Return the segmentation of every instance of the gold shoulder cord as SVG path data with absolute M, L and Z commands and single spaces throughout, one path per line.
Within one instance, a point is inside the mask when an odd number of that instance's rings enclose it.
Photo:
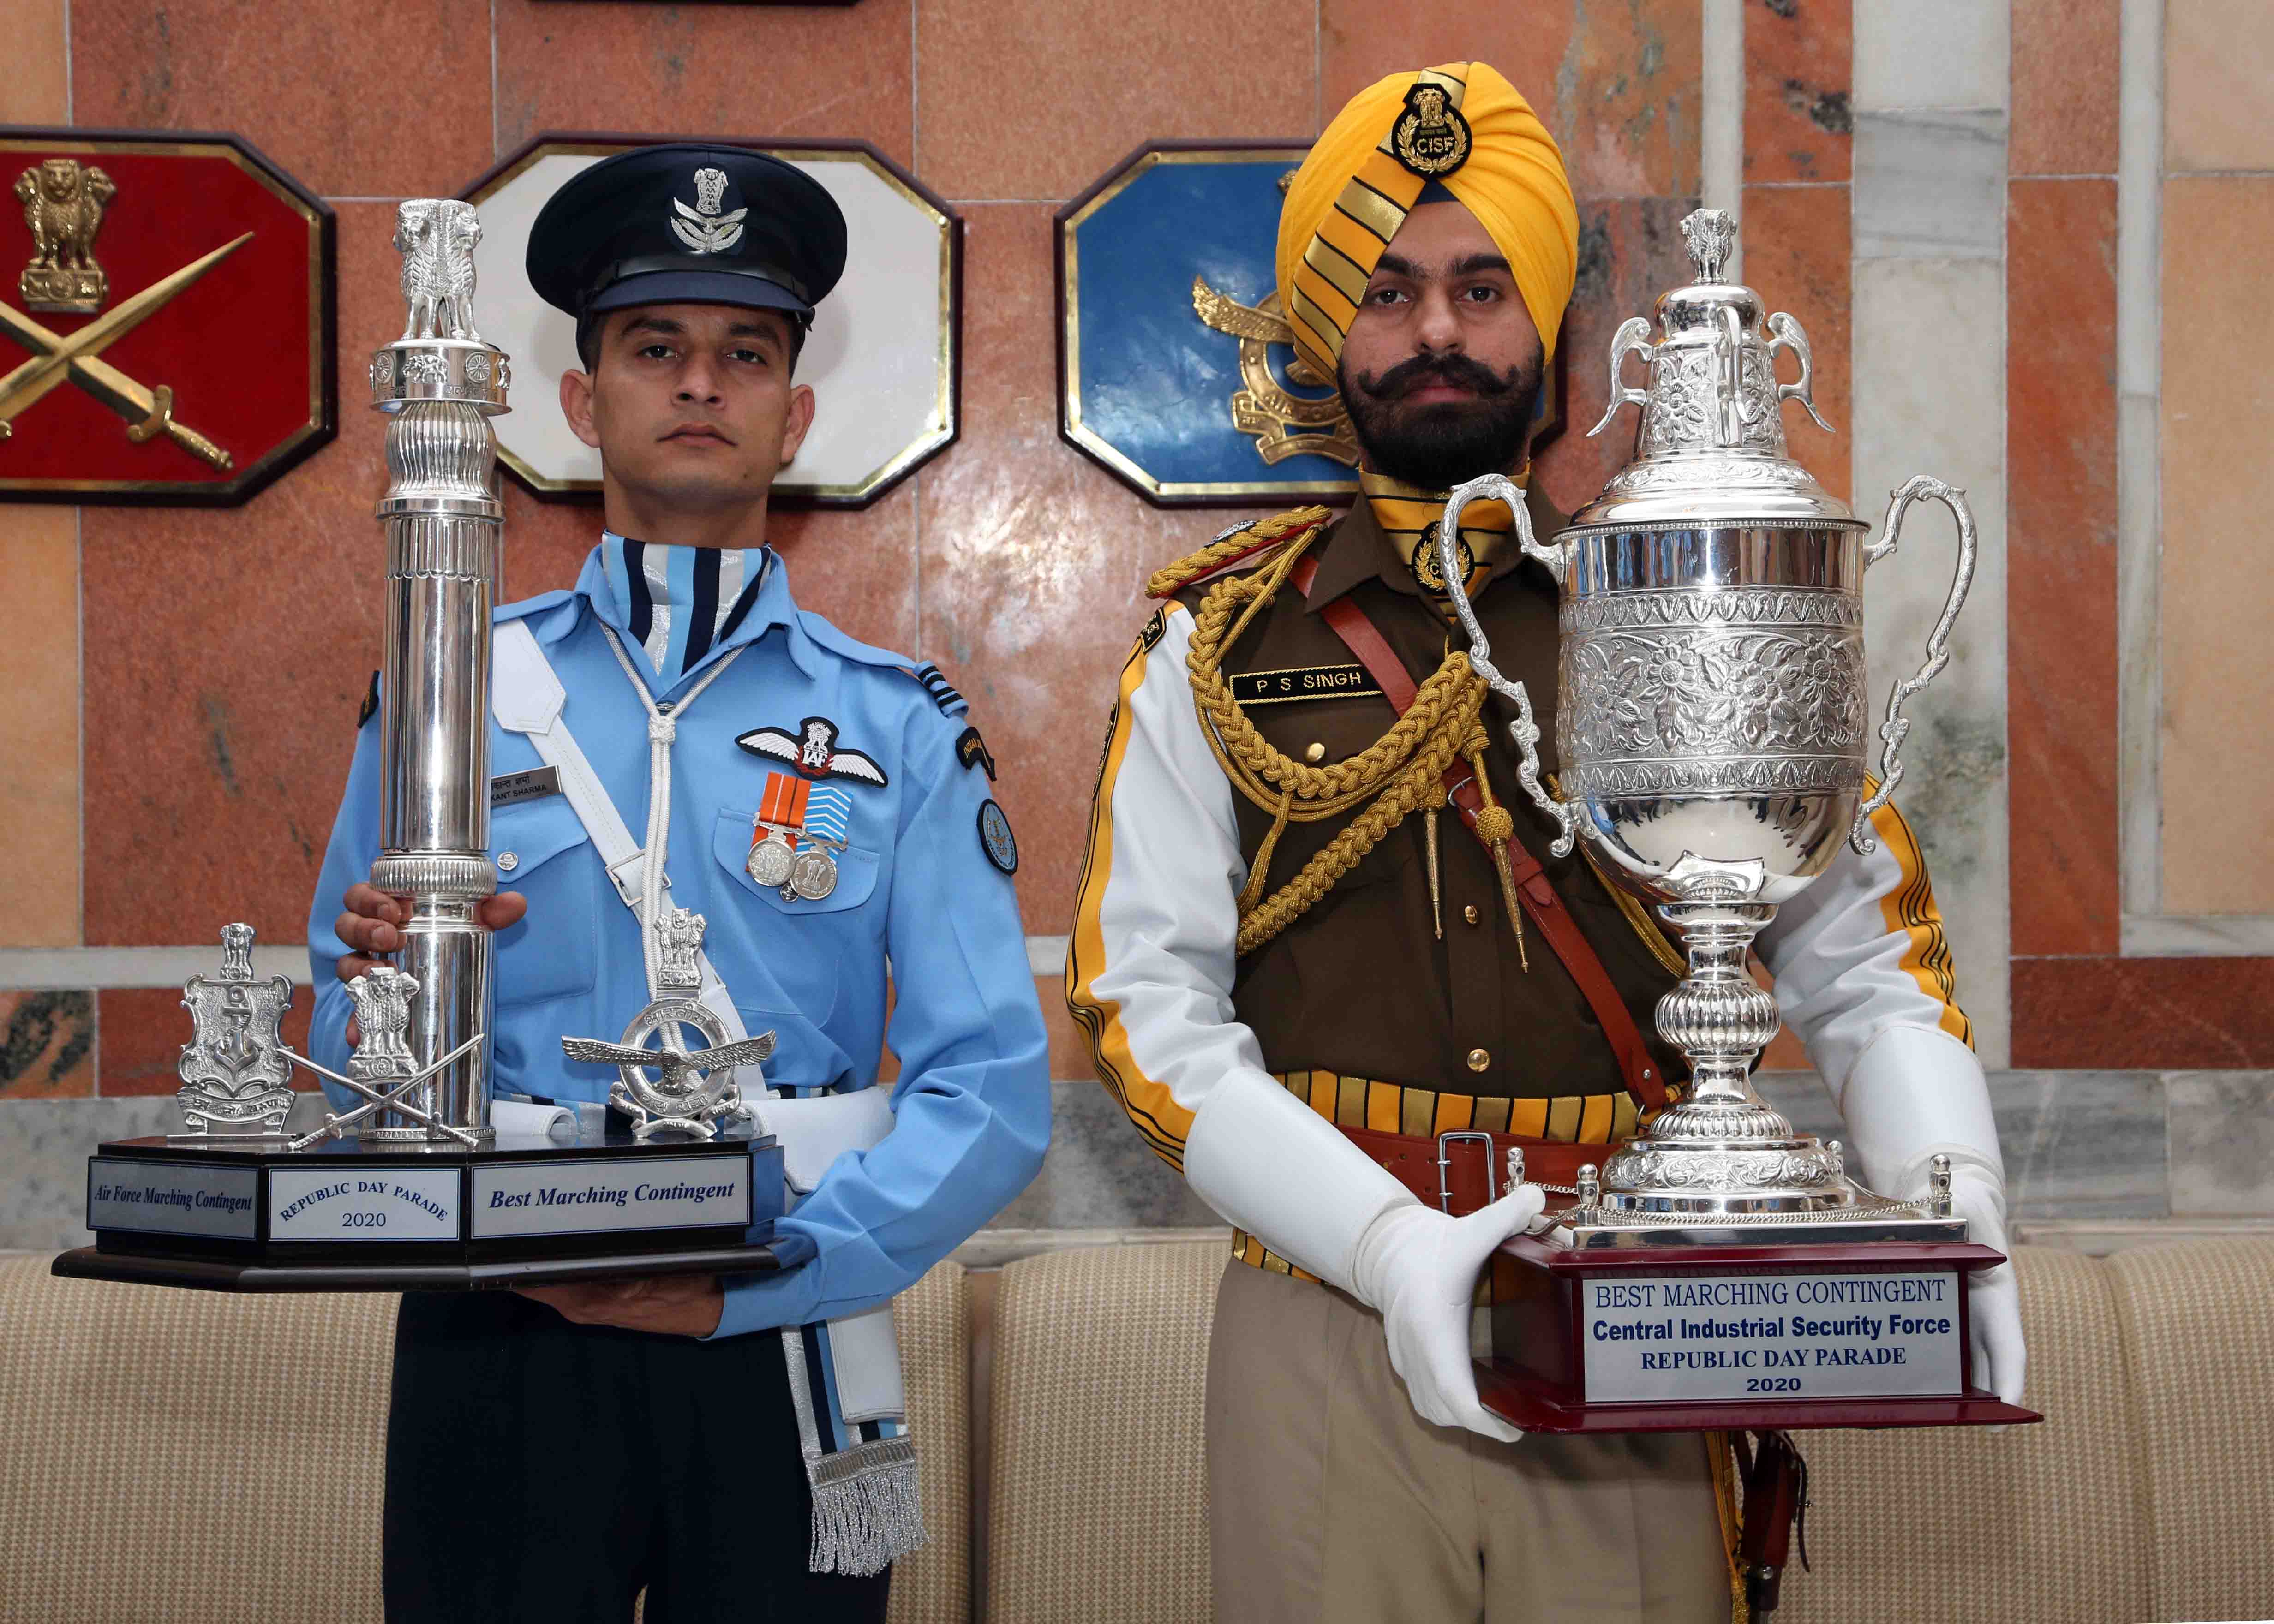
M 1244 955 L 1270 940 L 1315 903 L 1410 812 L 1443 802 L 1442 775 L 1475 733 L 1487 689 L 1461 653 L 1450 653 L 1388 733 L 1366 750 L 1342 762 L 1312 767 L 1269 746 L 1239 708 L 1222 672 L 1223 657 L 1274 596 L 1304 552 L 1321 532 L 1329 510 L 1314 507 L 1276 516 L 1160 572 L 1148 585 L 1148 593 L 1163 596 L 1232 558 L 1257 553 L 1257 544 L 1287 539 L 1276 552 L 1263 552 L 1254 570 L 1228 576 L 1208 587 L 1199 605 L 1187 664 L 1197 711 L 1213 753 L 1239 793 L 1273 816 L 1273 827 L 1257 852 L 1240 901 L 1237 952 Z M 1338 816 L 1369 799 L 1371 803 L 1290 881 L 1268 897 L 1262 896 L 1272 851 L 1286 825 Z

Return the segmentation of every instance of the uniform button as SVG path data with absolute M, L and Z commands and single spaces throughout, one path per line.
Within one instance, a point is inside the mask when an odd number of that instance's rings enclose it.
M 507 851 L 501 853 L 496 861 L 496 866 L 501 872 L 510 873 L 518 868 L 518 859 L 517 854 L 511 851 Z
M 1305 753 L 1305 758 L 1307 763 L 1316 764 L 1324 759 L 1326 753 L 1325 748 L 1322 742 L 1314 741 L 1306 747 Z
M 1491 1063 L 1491 1057 L 1486 1049 L 1478 1048 L 1471 1049 L 1466 1057 L 1467 1066 L 1473 1071 L 1482 1071 L 1487 1069 Z
M 1466 922 L 1473 927 L 1480 922 L 1480 911 L 1475 904 L 1465 906 L 1463 915 Z

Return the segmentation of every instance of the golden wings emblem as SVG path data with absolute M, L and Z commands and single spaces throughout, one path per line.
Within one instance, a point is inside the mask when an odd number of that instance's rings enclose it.
M 1324 456 L 1349 466 L 1356 466 L 1360 454 L 1347 410 L 1337 392 L 1321 396 L 1297 395 L 1274 373 L 1269 358 L 1273 345 L 1292 349 L 1293 332 L 1280 310 L 1276 290 L 1254 306 L 1245 305 L 1196 275 L 1191 289 L 1194 311 L 1205 326 L 1239 339 L 1242 387 L 1229 397 L 1234 428 L 1254 438 L 1259 456 L 1269 465 L 1306 453 Z M 1296 385 L 1332 387 L 1333 380 L 1317 376 L 1301 359 L 1290 357 L 1285 378 Z

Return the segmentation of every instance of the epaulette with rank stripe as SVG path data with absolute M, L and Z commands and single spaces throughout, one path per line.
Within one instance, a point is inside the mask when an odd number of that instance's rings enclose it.
M 1312 506 L 1230 527 L 1209 545 L 1156 572 L 1147 583 L 1147 596 L 1163 599 L 1186 588 L 1201 584 L 1231 570 L 1261 563 L 1283 545 L 1295 542 L 1332 517 L 1329 508 Z
M 914 670 L 914 674 L 924 687 L 944 716 L 954 717 L 968 712 L 968 701 L 945 677 L 935 664 L 926 663 Z

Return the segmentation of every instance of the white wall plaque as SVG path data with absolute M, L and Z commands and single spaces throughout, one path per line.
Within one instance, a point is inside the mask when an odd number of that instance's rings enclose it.
M 773 485 L 774 494 L 829 506 L 863 507 L 956 437 L 960 219 L 897 167 L 861 142 L 725 143 L 764 151 L 802 169 L 828 190 L 846 216 L 849 253 L 839 287 L 822 302 L 796 367 L 796 380 L 815 389 L 817 415 L 806 443 Z M 613 153 L 658 142 L 715 138 L 555 135 L 539 137 L 466 191 L 481 216 L 478 311 L 484 335 L 512 357 L 512 411 L 493 420 L 503 465 L 540 497 L 599 491 L 599 455 L 574 436 L 557 406 L 560 376 L 578 366 L 571 318 L 538 298 L 527 283 L 525 258 L 529 231 L 542 204 L 574 175 Z
M 748 1226 L 751 1220 L 751 1164 L 748 1156 L 668 1157 L 645 1155 L 617 1161 L 520 1161 L 475 1164 L 470 1238 L 653 1230 L 718 1225 Z
M 1579 1287 L 1586 1399 L 1591 1402 L 1955 1395 L 1964 1390 L 1958 1271 L 1946 1269 L 1892 1274 L 1766 1274 L 1757 1271 L 1583 1281 Z
M 349 1165 L 271 1170 L 269 1195 L 269 1240 L 399 1243 L 459 1240 L 459 1171 L 452 1167 L 425 1169 L 357 1167 Z
M 257 1232 L 258 1169 L 251 1166 L 238 1168 L 97 1157 L 90 1158 L 87 1224 L 90 1229 L 148 1232 L 251 1240 Z

